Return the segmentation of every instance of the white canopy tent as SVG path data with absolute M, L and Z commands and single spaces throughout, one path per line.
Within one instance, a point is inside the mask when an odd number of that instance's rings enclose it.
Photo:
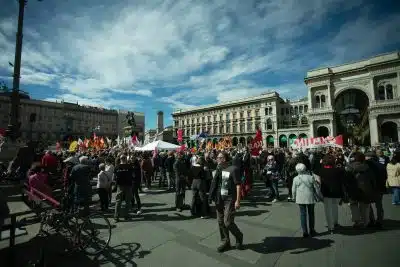
M 180 146 L 170 143 L 159 140 L 152 142 L 142 147 L 136 147 L 135 150 L 142 151 L 153 151 L 157 149 L 158 150 L 175 150 L 179 148 L 180 148 Z

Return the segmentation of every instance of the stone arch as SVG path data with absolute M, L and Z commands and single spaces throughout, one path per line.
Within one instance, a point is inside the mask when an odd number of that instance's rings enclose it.
M 305 133 L 301 133 L 300 135 L 299 133 L 299 138 L 301 139 L 305 139 L 308 138 L 306 134 Z
M 317 133 L 317 137 L 325 137 L 329 136 L 330 132 L 328 128 L 329 127 L 324 126 L 320 126 L 319 128 L 318 126 Z
M 280 135 L 278 140 L 279 142 L 279 147 L 283 147 L 281 148 L 287 147 L 287 136 L 283 134 L 281 135 Z
M 246 143 L 246 138 L 244 137 L 240 137 L 239 139 L 239 143 L 243 145 L 247 144 Z
M 271 147 L 272 146 L 273 148 L 274 144 L 274 137 L 272 135 L 268 135 L 266 138 L 266 143 L 267 147 Z
M 371 102 L 374 98 L 371 94 L 371 93 L 367 88 L 360 86 L 356 85 L 352 85 L 352 86 L 345 87 L 343 88 L 339 88 L 334 91 L 334 99 L 336 102 L 337 97 L 342 93 L 348 90 L 357 90 L 361 91 L 366 94 L 366 95 L 368 98 L 370 104 Z
M 391 143 L 398 142 L 399 140 L 398 127 L 397 123 L 396 123 L 392 121 L 386 121 L 381 125 L 380 129 L 381 141 L 387 143 Z
M 297 138 L 297 135 L 295 134 L 290 134 L 289 137 L 289 144 L 292 145 Z
M 237 137 L 233 137 L 232 142 L 232 146 L 237 146 L 238 144 L 238 138 Z

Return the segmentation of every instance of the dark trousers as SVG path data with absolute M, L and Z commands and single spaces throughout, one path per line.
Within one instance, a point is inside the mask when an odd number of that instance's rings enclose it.
M 288 190 L 288 197 L 292 198 L 292 189 L 293 181 L 293 177 L 289 177 L 286 179 L 286 183 Z
M 176 209 L 183 209 L 184 205 L 185 196 L 186 184 L 186 179 L 183 177 L 179 177 L 181 178 L 176 179 L 175 183 L 176 185 L 175 189 L 176 189 L 175 201 L 175 205 Z
M 141 210 L 141 202 L 139 194 L 139 189 L 140 185 L 138 184 L 133 184 L 132 189 L 132 195 L 133 195 L 131 203 L 133 208 L 135 205 L 135 201 L 137 205 L 137 210 Z
M 144 179 L 146 187 L 146 188 L 150 189 L 152 180 L 152 174 L 153 173 L 144 171 L 143 174 Z
M 379 195 L 376 201 L 370 205 L 370 211 L 369 215 L 370 223 L 382 223 L 384 216 L 383 204 L 382 202 L 383 194 Z M 373 205 L 375 205 L 376 213 L 376 218 L 375 220 L 374 212 Z
M 194 179 L 192 183 L 192 200 L 191 205 L 192 211 L 196 205 L 196 200 L 199 198 L 201 202 L 201 216 L 206 216 L 207 214 L 207 203 L 208 205 L 207 197 L 205 191 L 205 181 L 200 180 L 198 179 Z
M 300 210 L 300 216 L 301 226 L 303 230 L 303 233 L 308 233 L 314 231 L 315 221 L 314 208 L 314 204 L 299 204 Z M 308 223 L 309 229 L 307 226 L 307 216 L 308 218 Z
M 216 204 L 216 209 L 217 219 L 219 227 L 221 242 L 224 244 L 230 243 L 229 231 L 236 239 L 236 241 L 241 240 L 243 235 L 239 228 L 237 226 L 234 221 L 235 214 L 233 213 L 235 212 L 234 207 L 234 200 L 227 200 L 229 201 L 224 201 L 221 203 Z
M 98 188 L 98 193 L 100 200 L 100 206 L 102 211 L 104 211 L 108 210 L 109 204 L 109 191 L 111 191 L 104 188 Z
M 279 181 L 278 179 L 274 179 L 268 178 L 268 179 L 265 183 L 267 188 L 270 188 L 272 195 L 271 193 L 271 197 L 275 199 L 279 199 Z

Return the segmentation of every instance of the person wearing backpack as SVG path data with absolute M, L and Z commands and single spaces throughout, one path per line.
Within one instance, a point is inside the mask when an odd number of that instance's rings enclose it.
M 354 161 L 349 164 L 346 168 L 347 173 L 349 174 L 347 178 L 347 184 L 350 185 L 348 192 L 349 194 L 349 201 L 352 218 L 354 228 L 363 228 L 368 225 L 369 221 L 370 204 L 376 201 L 379 191 L 376 183 L 377 179 L 374 172 L 371 168 L 366 162 L 364 154 L 360 152 L 353 153 Z

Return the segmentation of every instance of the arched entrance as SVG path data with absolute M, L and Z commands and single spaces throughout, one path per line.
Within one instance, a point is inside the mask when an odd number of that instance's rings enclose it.
M 232 142 L 232 146 L 237 146 L 238 144 L 238 138 L 237 137 L 233 137 Z
M 284 148 L 288 147 L 287 146 L 287 139 L 286 135 L 280 135 L 279 138 L 279 147 Z
M 317 137 L 325 137 L 329 136 L 329 130 L 328 128 L 324 126 L 320 126 L 319 128 L 318 126 L 317 133 Z
M 300 139 L 306 139 L 307 137 L 307 135 L 303 133 L 302 132 L 299 136 Z
M 266 139 L 266 141 L 267 147 L 274 147 L 274 137 L 272 135 L 268 135 Z
M 247 136 L 247 144 L 250 144 L 253 139 L 250 135 L 248 138 Z
M 388 122 L 383 123 L 380 128 L 381 132 L 381 138 L 382 142 L 389 143 L 399 142 L 398 129 L 397 124 L 391 121 L 386 121 Z
M 240 137 L 239 139 L 239 143 L 243 145 L 247 144 L 246 143 L 246 141 L 245 137 Z
M 290 134 L 289 137 L 289 145 L 292 145 L 297 138 L 298 137 L 294 134 Z
M 337 133 L 344 136 L 344 141 L 359 145 L 367 145 L 370 143 L 369 116 L 368 108 L 369 104 L 369 99 L 366 93 L 358 89 L 348 89 L 336 96 L 335 101 Z

